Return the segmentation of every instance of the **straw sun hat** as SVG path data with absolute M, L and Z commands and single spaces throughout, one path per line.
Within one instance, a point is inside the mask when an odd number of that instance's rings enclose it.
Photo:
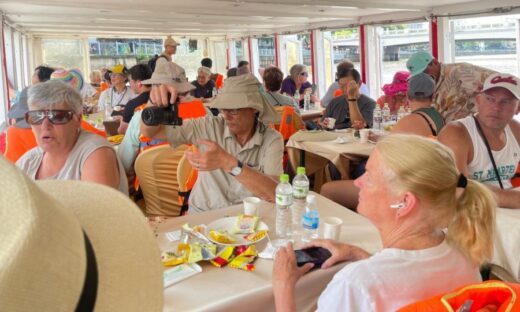
M 53 180 L 33 182 L 0 155 L 0 217 L 2 224 L 0 228 L 0 304 L 1 311 L 161 311 L 163 307 L 163 284 L 159 250 L 152 234 L 138 208 L 126 197 L 116 190 L 101 185 L 78 181 L 65 181 Z
M 231 77 L 225 80 L 222 89 L 222 93 L 217 96 L 215 100 L 210 103 L 210 106 L 219 109 L 228 109 L 251 108 L 256 109 L 259 113 L 259 119 L 263 121 L 266 124 L 275 123 L 279 123 L 280 119 L 279 115 L 271 104 L 265 98 L 260 91 L 260 83 L 251 73 L 239 76 Z

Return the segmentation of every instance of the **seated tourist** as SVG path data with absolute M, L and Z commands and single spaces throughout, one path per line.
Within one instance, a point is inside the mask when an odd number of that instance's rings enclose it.
M 163 267 L 160 260 L 160 251 L 154 236 L 138 208 L 128 198 L 117 191 L 102 185 L 77 181 L 32 181 L 0 155 L 0 213 L 2 220 L 0 235 L 2 250 L 0 257 L 0 299 L 1 311 L 163 311 Z
M 133 99 L 136 95 L 132 89 L 126 86 L 128 79 L 128 70 L 123 64 L 118 64 L 111 68 L 110 75 L 109 74 L 111 87 L 105 90 L 100 94 L 98 102 L 98 110 L 103 111 L 107 110 L 112 112 L 111 115 L 117 117 L 117 119 L 122 119 L 122 111 L 129 100 Z
M 407 96 L 409 72 L 405 71 L 399 71 L 394 74 L 392 83 L 386 84 L 382 87 L 384 94 L 380 97 L 376 101 L 382 110 L 386 102 L 389 108 L 392 115 L 396 115 L 401 107 L 407 108 L 408 106 Z
M 140 82 L 140 84 L 152 85 L 153 84 L 170 84 L 175 87 L 180 98 L 179 105 L 179 117 L 184 119 L 204 117 L 210 112 L 204 106 L 200 100 L 189 96 L 187 93 L 195 88 L 192 84 L 177 83 L 176 80 L 187 81 L 185 74 L 185 70 L 181 67 L 171 62 L 168 62 L 156 67 L 156 71 L 152 74 L 151 78 Z M 143 150 L 159 145 L 166 144 L 166 140 L 158 140 L 147 137 L 141 134 L 140 127 L 142 111 L 146 106 L 147 102 L 139 106 L 131 119 L 126 133 L 121 143 L 118 148 L 118 155 L 121 160 L 126 172 L 129 177 L 133 176 L 134 172 L 134 163 L 139 153 Z
M 30 87 L 28 94 L 29 111 L 25 115 L 25 120 L 32 127 L 38 146 L 28 151 L 15 164 L 31 178 L 36 180 L 53 179 L 90 181 L 111 186 L 128 195 L 127 179 L 123 168 L 119 161 L 113 148 L 105 139 L 81 129 L 82 111 L 82 102 L 80 94 L 70 86 L 59 81 L 50 81 Z
M 421 73 L 409 79 L 408 86 L 408 98 L 410 102 L 410 106 L 413 111 L 412 114 L 406 116 L 400 120 L 391 130 L 391 134 L 399 133 L 414 134 L 427 137 L 436 137 L 444 125 L 442 117 L 431 105 L 435 84 L 432 78 L 428 75 Z M 326 183 L 323 186 L 320 193 L 324 196 L 344 206 L 354 210 L 357 206 L 359 189 L 355 187 L 353 180 L 340 180 Z M 374 141 L 378 141 L 384 136 L 370 132 L 369 138 Z
M 308 77 L 307 66 L 300 64 L 296 64 L 291 67 L 289 73 L 291 74 L 285 78 L 282 82 L 281 91 L 279 91 L 283 94 L 294 97 L 297 89 L 300 96 L 300 101 L 299 105 L 303 106 L 303 101 L 305 92 L 312 92 L 312 84 L 308 81 Z M 319 103 L 319 99 L 315 95 L 311 94 L 311 102 Z
M 359 86 L 361 79 L 359 72 L 355 69 L 343 70 L 338 75 L 338 79 L 344 95 L 334 98 L 329 104 L 325 110 L 320 124 L 323 128 L 328 128 L 329 117 L 336 119 L 334 129 L 341 129 L 353 127 L 359 129 L 372 126 L 374 108 L 376 104 L 374 100 L 359 92 Z
M 341 88 L 338 81 L 339 80 L 338 75 L 341 72 L 345 70 L 354 69 L 354 64 L 349 60 L 345 59 L 338 64 L 336 68 L 336 81 L 331 84 L 327 90 L 326 93 L 321 100 L 321 107 L 327 107 L 330 102 L 333 98 L 338 96 L 342 94 Z M 360 92 L 368 97 L 370 96 L 368 88 L 362 81 L 360 87 Z
M 269 201 L 274 201 L 277 178 L 282 171 L 283 142 L 280 133 L 266 126 L 267 124 L 279 122 L 278 114 L 259 92 L 260 83 L 252 74 L 229 78 L 225 81 L 221 93 L 212 103 L 212 107 L 220 109 L 221 115 L 184 121 L 182 126 L 148 126 L 141 122 L 141 133 L 155 139 L 166 139 L 174 147 L 187 143 L 197 145 L 199 152 L 186 152 L 190 164 L 199 171 L 198 178 L 190 196 L 189 212 L 198 212 L 227 207 L 239 203 L 246 197 L 254 195 Z M 163 106 L 175 101 L 176 87 L 163 85 L 152 87 L 150 106 Z M 167 91 L 173 95 L 170 100 L 165 102 Z
M 294 107 L 297 112 L 299 112 L 299 105 L 295 102 L 294 98 L 283 95 L 279 93 L 283 79 L 283 74 L 279 68 L 275 67 L 267 67 L 263 72 L 262 78 L 264 81 L 265 93 L 265 97 L 268 102 L 275 106 L 281 106 L 290 105 Z
M 479 183 L 468 179 L 457 170 L 454 157 L 450 150 L 436 141 L 416 136 L 398 134 L 389 136 L 378 143 L 368 162 L 365 174 L 355 181 L 360 190 L 360 200 L 358 212 L 370 220 L 377 228 L 384 248 L 372 255 L 359 247 L 330 240 L 314 240 L 303 248 L 316 246 L 328 249 L 332 255 L 321 267 L 325 269 L 341 261 L 350 261 L 333 278 L 318 300 L 317 311 L 394 311 L 406 305 L 450 290 L 461 285 L 480 282 L 479 265 L 490 259 L 493 250 L 494 230 L 494 211 L 495 203 L 492 193 Z M 298 268 L 291 244 L 277 251 L 273 269 L 273 289 L 277 311 L 296 311 L 295 285 L 300 277 L 312 268 L 312 263 Z
M 477 109 L 478 113 L 450 123 L 446 126 L 439 136 L 439 141 L 451 148 L 456 156 L 458 169 L 470 178 L 482 182 L 497 195 L 499 207 L 508 208 L 520 208 L 520 192 L 512 189 L 511 180 L 520 161 L 520 123 L 513 117 L 518 111 L 520 100 L 520 79 L 511 74 L 491 74 L 485 81 L 482 92 L 476 97 Z
M 150 69 L 147 64 L 137 64 L 130 68 L 129 73 L 129 82 L 131 90 L 138 95 L 134 98 L 128 101 L 124 108 L 122 120 L 118 129 L 118 133 L 125 134 L 129 123 L 133 116 L 136 108 L 148 102 L 151 88 L 151 85 L 145 84 L 141 82 L 150 78 L 152 74 Z

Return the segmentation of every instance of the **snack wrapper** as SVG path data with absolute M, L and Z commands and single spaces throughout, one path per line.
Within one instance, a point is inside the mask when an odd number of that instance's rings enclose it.
M 216 250 L 216 246 L 213 244 L 190 243 L 192 244 L 179 244 L 178 249 L 178 253 L 183 253 L 187 263 L 194 263 L 203 260 L 210 260 L 215 258 Z
M 236 218 L 235 229 L 235 233 L 241 234 L 245 234 L 254 233 L 258 224 L 259 220 L 258 216 L 245 215 L 241 214 Z
M 267 235 L 267 230 L 260 230 L 260 231 L 248 234 L 243 237 L 245 239 L 248 241 L 253 242 L 255 242 L 261 239 Z
M 169 251 L 165 251 L 161 253 L 161 260 L 163 265 L 166 266 L 175 266 L 181 264 L 185 262 L 185 258 L 176 254 L 176 253 Z
M 227 265 L 229 262 L 234 256 L 234 251 L 235 247 L 229 246 L 221 250 L 218 254 L 214 259 L 210 261 L 214 266 L 221 267 Z
M 231 244 L 236 242 L 236 240 L 231 237 L 226 231 L 222 231 L 213 230 L 209 231 L 208 236 L 213 240 L 220 243 L 225 244 Z
M 252 263 L 255 259 L 257 255 L 258 254 L 255 246 L 254 245 L 250 245 L 242 252 L 235 257 L 229 264 L 230 267 L 235 268 L 236 268 L 248 271 L 254 271 L 255 267 L 256 266 Z

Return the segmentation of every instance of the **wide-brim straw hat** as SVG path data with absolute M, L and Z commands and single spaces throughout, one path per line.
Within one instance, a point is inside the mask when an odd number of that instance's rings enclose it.
M 157 64 L 155 70 L 152 74 L 151 78 L 147 80 L 141 81 L 141 83 L 147 85 L 158 84 L 162 84 L 171 85 L 175 87 L 178 92 L 183 93 L 188 92 L 195 89 L 195 86 L 188 82 L 185 72 L 184 68 L 172 62 L 162 62 Z
M 153 234 L 140 211 L 128 198 L 116 190 L 102 185 L 79 181 L 50 180 L 33 182 L 0 155 L 0 218 L 2 222 L 0 229 L 0 303 L 2 311 L 75 311 L 81 297 L 94 304 L 94 309 L 84 307 L 83 311 L 163 311 L 163 270 L 160 260 L 160 252 Z M 86 296 L 89 292 L 83 291 L 85 283 L 89 289 L 95 296 Z M 89 241 L 92 252 L 88 252 Z
M 210 104 L 211 107 L 219 109 L 229 109 L 252 108 L 259 112 L 259 119 L 266 124 L 276 123 L 274 124 L 280 123 L 280 117 L 274 108 L 272 104 L 269 103 L 260 91 L 260 82 L 251 74 L 242 75 L 228 78 L 223 83 L 222 91 Z

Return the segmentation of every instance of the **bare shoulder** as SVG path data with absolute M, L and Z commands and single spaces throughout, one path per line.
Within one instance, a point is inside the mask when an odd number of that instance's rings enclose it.
M 518 143 L 520 144 L 520 122 L 517 120 L 513 119 L 509 124 L 510 127 Z
M 447 145 L 451 145 L 449 143 L 463 144 L 467 142 L 467 143 L 471 142 L 469 134 L 465 126 L 460 122 L 456 121 L 452 121 L 443 127 L 441 131 L 438 136 L 438 140 L 442 143 Z
M 399 121 L 392 130 L 392 133 L 402 133 L 415 134 L 425 136 L 431 135 L 431 131 L 423 118 L 417 114 L 410 114 L 399 120 Z

